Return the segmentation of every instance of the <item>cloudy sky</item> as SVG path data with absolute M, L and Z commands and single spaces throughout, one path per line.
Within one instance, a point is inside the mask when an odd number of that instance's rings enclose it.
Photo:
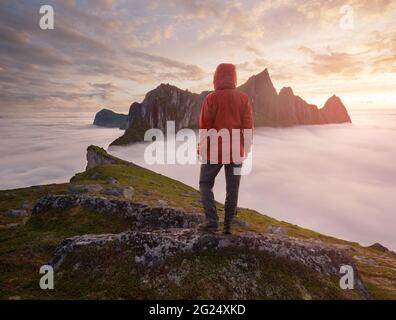
M 164 81 L 195 92 L 211 88 L 212 73 L 219 62 L 231 62 L 237 64 L 240 83 L 267 67 L 278 91 L 283 86 L 292 86 L 296 94 L 320 106 L 334 93 L 340 96 L 349 108 L 396 108 L 396 0 L 333 0 L 329 1 L 311 0 L 279 1 L 231 0 L 141 0 L 62 0 L 57 1 L 13 0 L 0 0 L 0 109 L 21 107 L 90 108 L 108 107 L 126 112 L 132 101 L 141 101 L 146 92 Z M 52 5 L 55 12 L 55 30 L 40 29 L 40 5 Z

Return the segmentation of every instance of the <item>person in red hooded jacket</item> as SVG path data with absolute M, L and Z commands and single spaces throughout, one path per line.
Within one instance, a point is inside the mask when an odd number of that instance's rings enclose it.
M 247 95 L 236 89 L 237 83 L 236 69 L 234 65 L 222 63 L 217 67 L 213 81 L 215 90 L 206 97 L 203 103 L 200 116 L 200 139 L 198 151 L 202 160 L 199 183 L 202 201 L 205 212 L 206 222 L 201 229 L 208 231 L 216 231 L 218 227 L 218 217 L 214 198 L 213 189 L 216 177 L 223 166 L 225 167 L 226 189 L 224 233 L 231 234 L 231 225 L 236 213 L 240 181 L 241 177 L 240 172 L 243 160 L 250 151 L 252 139 L 253 119 L 252 107 Z M 215 140 L 208 132 L 216 132 Z

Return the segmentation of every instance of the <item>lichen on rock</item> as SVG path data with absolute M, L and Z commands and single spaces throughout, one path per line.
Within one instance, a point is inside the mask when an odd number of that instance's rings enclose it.
M 165 207 L 154 207 L 143 204 L 117 199 L 109 199 L 105 197 L 100 197 L 84 195 L 49 195 L 40 199 L 33 208 L 33 215 L 38 215 L 52 209 L 62 210 L 80 206 L 90 209 L 99 213 L 117 216 L 127 220 L 136 227 L 149 229 L 178 227 L 182 228 L 186 228 L 198 225 L 202 221 L 202 217 L 196 213 L 188 213 L 180 209 Z
M 149 231 L 128 231 L 118 234 L 84 235 L 67 239 L 58 246 L 50 263 L 58 268 L 69 253 L 75 253 L 84 248 L 106 249 L 110 246 L 122 249 L 124 254 L 128 255 L 137 263 L 145 264 L 150 267 L 167 259 L 172 256 L 188 253 L 198 253 L 210 249 L 237 248 L 253 252 L 263 252 L 295 262 L 302 265 L 315 272 L 328 276 L 338 277 L 341 265 L 351 265 L 355 271 L 355 285 L 363 297 L 368 297 L 368 293 L 357 271 L 354 260 L 342 249 L 333 247 L 320 242 L 314 242 L 281 235 L 241 235 L 225 236 L 213 233 L 204 233 L 194 228 L 172 228 Z

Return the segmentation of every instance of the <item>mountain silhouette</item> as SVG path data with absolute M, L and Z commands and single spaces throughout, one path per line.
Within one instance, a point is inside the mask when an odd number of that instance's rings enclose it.
M 278 94 L 266 69 L 260 73 L 249 78 L 246 82 L 237 88 L 246 93 L 250 98 L 253 105 L 255 126 L 260 127 L 266 126 L 275 127 L 284 127 L 296 125 L 305 125 L 339 123 L 350 123 L 351 121 L 346 108 L 339 97 L 334 95 L 325 103 L 324 107 L 320 109 L 315 105 L 308 103 L 300 97 L 295 95 L 291 87 L 283 87 Z M 175 121 L 176 129 L 189 128 L 196 129 L 199 125 L 199 116 L 202 102 L 211 91 L 205 91 L 199 94 L 184 90 L 169 84 L 162 84 L 153 90 L 147 93 L 142 103 L 134 102 L 130 107 L 127 124 L 127 129 L 123 135 L 114 141 L 110 145 L 123 145 L 144 140 L 144 132 L 151 128 L 157 128 L 166 133 L 166 121 Z

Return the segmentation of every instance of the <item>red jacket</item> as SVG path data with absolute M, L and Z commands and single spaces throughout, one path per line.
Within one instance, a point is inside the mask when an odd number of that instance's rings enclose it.
M 229 156 L 223 156 L 222 151 L 223 143 L 222 138 L 218 138 L 218 163 L 224 163 L 237 162 L 232 156 L 232 139 L 236 139 L 231 134 L 233 129 L 239 129 L 240 147 L 240 157 L 243 159 L 250 150 L 252 137 L 247 137 L 246 142 L 250 145 L 244 146 L 243 129 L 253 129 L 253 122 L 252 107 L 247 95 L 236 89 L 237 81 L 236 70 L 234 64 L 220 64 L 217 68 L 213 80 L 215 91 L 209 94 L 205 99 L 202 106 L 200 117 L 200 129 L 214 129 L 218 131 L 222 129 L 226 129 L 230 133 L 231 141 L 226 144 L 231 146 L 226 152 L 230 152 Z M 205 158 L 202 148 L 207 138 L 207 154 L 206 159 L 209 160 L 216 158 L 210 155 L 210 143 L 208 137 L 202 134 L 202 130 L 200 130 L 200 143 L 199 152 L 202 157 Z M 245 146 L 247 150 L 245 155 Z

